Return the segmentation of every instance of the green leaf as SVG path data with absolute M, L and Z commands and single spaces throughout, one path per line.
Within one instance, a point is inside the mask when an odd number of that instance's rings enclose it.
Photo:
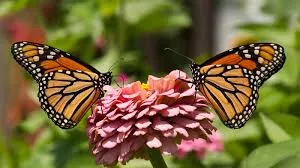
M 300 152 L 300 140 L 293 140 L 289 141 L 273 144 L 263 146 L 253 151 L 247 158 L 242 161 L 241 166 L 243 168 L 258 168 L 262 167 L 265 168 L 269 168 L 278 164 L 284 159 L 287 159 L 295 156 L 299 156 Z
M 278 124 L 274 122 L 269 118 L 261 112 L 259 115 L 262 121 L 264 127 L 266 131 L 268 138 L 274 143 L 276 143 L 289 140 L 291 139 L 290 135 L 281 128 Z
M 167 2 L 169 1 L 154 0 L 150 1 L 146 0 L 127 0 L 125 6 L 125 20 L 130 24 L 137 24 L 141 20 L 163 6 L 169 3 Z
M 33 133 L 38 130 L 38 129 L 42 127 L 43 124 L 45 124 L 45 122 L 47 118 L 47 117 L 43 111 L 40 110 L 36 111 L 32 112 L 32 113 L 25 121 L 21 123 L 20 127 L 25 131 L 29 133 Z
M 12 1 L 4 1 L 0 3 L 0 16 L 3 16 L 9 14 L 11 12 L 12 12 L 13 5 L 16 3 Z
M 22 9 L 25 8 L 30 1 L 31 0 L 20 0 L 10 1 L 6 0 L 0 3 L 0 16 L 4 16 L 12 13 Z
M 287 114 L 277 113 L 273 113 L 275 114 L 269 115 L 270 119 L 274 121 L 278 126 L 279 124 L 281 128 L 288 134 L 293 137 L 297 137 L 300 138 L 300 130 L 299 132 L 300 124 L 300 118 L 293 115 Z
M 135 31 L 142 32 L 150 32 L 159 31 L 170 28 L 175 29 L 173 28 L 185 27 L 189 26 L 191 23 L 189 16 L 181 9 L 179 4 L 175 3 L 176 2 L 165 0 L 167 1 L 153 0 L 154 1 L 143 0 L 135 1 L 137 0 L 132 0 L 126 2 L 125 9 L 125 17 L 124 17 L 128 24 L 135 27 Z
M 99 0 L 99 11 L 102 17 L 106 17 L 104 18 L 110 17 L 115 15 L 119 8 L 120 2 L 120 0 L 109 0 L 111 1 L 103 0 Z
M 214 121 L 214 124 L 219 130 L 222 134 L 223 139 L 225 142 L 232 141 L 237 141 L 253 139 L 258 139 L 262 136 L 262 132 L 256 120 L 254 119 L 250 119 L 245 126 L 239 129 L 232 129 L 228 128 L 222 124 L 219 120 Z
M 299 165 L 300 155 L 296 155 L 298 156 L 293 156 L 286 158 L 282 160 L 277 164 L 274 166 L 272 167 L 275 168 L 299 168 Z
M 100 168 L 104 167 L 101 165 L 97 165 L 96 162 L 96 158 L 91 154 L 87 153 L 85 154 L 81 154 L 73 155 L 72 159 L 69 159 L 65 166 L 63 167 L 68 168 L 73 168 L 78 167 L 79 164 L 81 166 L 79 167 L 90 168 Z

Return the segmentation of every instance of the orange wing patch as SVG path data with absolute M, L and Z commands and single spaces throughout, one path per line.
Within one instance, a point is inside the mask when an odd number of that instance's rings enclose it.
M 22 49 L 22 50 L 24 53 L 31 50 L 37 50 L 37 46 L 31 45 L 25 45 Z M 26 55 L 25 54 L 25 56 L 26 56 Z
M 225 57 L 219 59 L 211 63 L 214 64 L 228 64 L 230 65 L 237 64 L 243 59 L 237 54 L 232 54 L 228 55 Z
M 91 70 L 82 65 L 75 61 L 65 57 L 61 57 L 57 59 L 56 62 L 60 64 L 61 66 L 71 70 L 78 70 L 87 71 L 91 72 Z
M 272 55 L 274 55 L 275 51 L 273 48 L 274 47 L 268 46 L 263 46 L 259 48 L 263 51 L 267 51 L 266 52 Z
M 251 60 L 243 60 L 237 64 L 244 68 L 247 68 L 249 70 L 253 70 L 257 68 L 257 64 L 253 61 Z
M 268 60 L 268 61 L 272 60 L 273 57 L 274 56 L 269 53 L 264 51 L 260 51 L 260 53 L 259 53 L 262 58 L 263 56 L 263 58 Z

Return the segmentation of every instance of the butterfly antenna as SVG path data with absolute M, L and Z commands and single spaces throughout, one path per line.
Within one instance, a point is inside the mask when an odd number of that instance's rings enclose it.
M 168 50 L 174 53 L 187 59 L 191 61 L 192 62 L 196 62 L 194 60 L 182 54 L 181 54 L 174 50 L 170 48 L 166 48 L 163 50 Z
M 111 66 L 110 66 L 108 71 L 110 71 L 117 65 L 121 62 L 125 60 L 125 58 L 123 57 L 121 57 L 120 60 L 115 61 Z
M 124 88 L 125 81 L 124 77 L 121 75 L 118 76 L 121 77 L 122 81 L 122 85 Z
M 113 79 L 116 84 L 119 88 L 122 88 L 117 82 L 115 79 Z

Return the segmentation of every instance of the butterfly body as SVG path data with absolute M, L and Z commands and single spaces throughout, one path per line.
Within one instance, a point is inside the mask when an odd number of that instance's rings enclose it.
M 33 77 L 39 85 L 39 90 L 38 95 L 41 107 L 47 114 L 50 119 L 59 127 L 66 129 L 74 127 L 82 118 L 88 109 L 92 106 L 95 101 L 104 95 L 103 86 L 111 84 L 112 74 L 111 72 L 101 73 L 91 66 L 83 62 L 67 53 L 55 48 L 41 44 L 28 42 L 18 42 L 12 45 L 12 53 L 16 61 L 26 69 Z
M 265 43 L 257 43 L 235 48 L 222 53 L 208 60 L 200 65 L 192 62 L 191 67 L 193 78 L 193 83 L 197 91 L 200 91 L 210 102 L 225 125 L 230 128 L 241 128 L 248 121 L 256 107 L 256 104 L 259 96 L 258 91 L 261 85 L 275 73 L 281 69 L 286 59 L 283 48 L 279 44 Z

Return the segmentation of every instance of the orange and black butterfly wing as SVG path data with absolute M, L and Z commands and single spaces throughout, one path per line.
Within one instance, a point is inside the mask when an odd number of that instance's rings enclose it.
M 47 114 L 50 119 L 57 125 L 62 128 L 66 129 L 74 127 L 82 118 L 86 112 L 99 97 L 105 93 L 102 90 L 102 84 L 98 82 L 99 76 L 92 72 L 83 71 L 63 70 L 59 70 L 57 71 L 52 71 L 44 75 L 39 83 L 39 91 L 38 96 L 41 103 L 41 107 Z
M 243 68 L 238 65 L 213 65 L 205 67 L 205 76 L 200 81 L 199 88 L 201 92 L 210 102 L 225 125 L 231 128 L 238 128 L 242 127 L 251 116 L 256 107 L 256 103 L 259 96 L 258 91 L 259 87 L 257 81 L 251 76 L 253 73 L 247 69 Z
M 285 55 L 282 47 L 278 44 L 264 43 L 256 43 L 231 49 L 212 58 L 200 65 L 193 63 L 191 67 L 193 75 L 193 82 L 196 86 L 196 89 L 201 91 L 205 97 L 209 100 L 226 126 L 233 128 L 241 128 L 251 116 L 256 107 L 256 104 L 259 96 L 258 91 L 259 87 L 269 78 L 275 73 L 281 69 L 285 61 Z
M 78 70 L 92 72 L 97 73 L 101 73 L 91 66 L 65 52 L 53 47 L 37 43 L 29 42 L 17 42 L 12 45 L 11 50 L 15 60 L 27 70 L 33 77 L 38 82 L 44 74 L 52 71 L 63 70 Z
M 51 120 L 60 127 L 65 129 L 74 127 L 81 119 L 86 112 L 98 98 L 103 96 L 104 93 L 102 89 L 104 85 L 111 85 L 111 72 L 101 73 L 91 66 L 79 60 L 67 53 L 55 48 L 41 44 L 28 42 L 18 42 L 12 45 L 12 53 L 17 62 L 23 66 L 34 78 L 39 83 L 39 91 L 38 95 L 41 106 Z
M 279 71 L 282 67 L 286 59 L 283 47 L 277 44 L 271 43 L 256 43 L 237 47 L 232 49 L 224 52 L 208 60 L 199 66 L 203 67 L 209 65 L 238 65 L 251 71 L 255 73 L 257 81 L 260 85 L 274 74 Z

